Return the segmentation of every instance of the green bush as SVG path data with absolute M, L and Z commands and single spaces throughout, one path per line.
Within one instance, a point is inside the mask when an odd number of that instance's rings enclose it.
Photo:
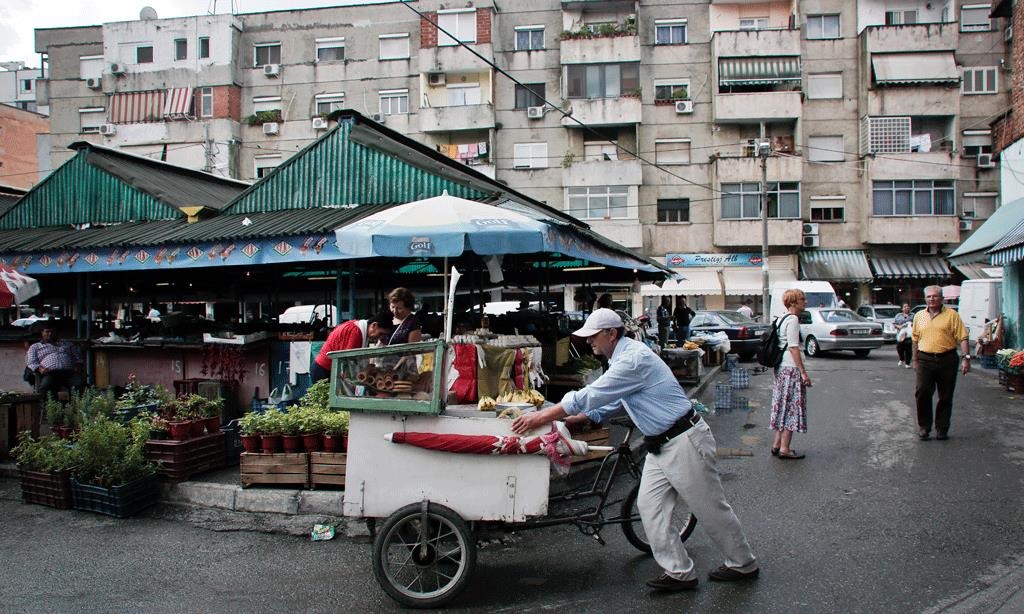
M 325 433 L 333 436 L 338 435 L 342 435 L 348 432 L 350 414 L 346 411 L 332 411 L 322 415 L 321 419 Z
M 330 407 L 330 379 L 323 379 L 311 385 L 303 396 L 299 399 L 299 405 L 312 408 L 319 411 L 327 411 Z
M 72 468 L 74 461 L 72 451 L 65 441 L 52 436 L 45 436 L 37 440 L 32 437 L 30 433 L 24 432 L 19 437 L 19 444 L 11 450 L 11 454 L 23 468 L 30 471 L 47 472 L 66 470 Z
M 154 473 L 155 465 L 145 460 L 144 446 L 149 433 L 149 422 L 143 419 L 133 419 L 127 427 L 103 417 L 98 417 L 84 425 L 73 448 L 74 468 L 73 474 L 78 481 L 103 486 L 114 486 L 127 483 Z

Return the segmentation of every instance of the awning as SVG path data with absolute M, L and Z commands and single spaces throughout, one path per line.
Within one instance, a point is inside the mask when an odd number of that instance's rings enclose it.
M 887 278 L 946 278 L 951 275 L 950 271 L 943 258 L 936 256 L 886 256 L 882 257 L 872 257 L 871 265 L 876 277 Z
M 723 269 L 723 275 L 726 295 L 761 295 L 763 291 L 762 269 L 750 267 L 743 268 L 729 268 Z
M 883 54 L 872 54 L 872 63 L 876 83 L 892 85 L 921 84 L 946 84 L 959 83 L 960 79 L 953 53 L 950 51 L 934 52 Z
M 111 123 L 119 124 L 156 122 L 162 121 L 166 95 L 165 91 L 147 91 L 116 94 L 111 95 L 109 109 L 109 119 Z
M 991 264 L 1001 266 L 1024 260 L 1024 220 L 1015 226 L 1000 239 L 989 251 L 991 259 Z
M 998 267 L 994 267 L 985 262 L 974 262 L 963 264 L 953 264 L 953 267 L 956 269 L 968 279 L 989 279 L 1002 277 L 1002 268 Z
M 682 296 L 705 295 L 722 295 L 722 289 L 717 270 L 703 269 L 688 269 L 680 273 L 687 279 L 681 280 L 667 280 L 660 286 L 649 284 L 642 286 L 640 292 L 642 296 Z
M 803 278 L 809 280 L 817 280 L 847 282 L 870 282 L 874 277 L 868 264 L 865 252 L 861 250 L 816 250 L 800 253 L 800 264 Z
M 801 68 L 799 56 L 776 56 L 766 57 L 720 58 L 719 63 L 719 79 L 720 85 L 746 85 L 769 84 L 801 81 Z
M 163 111 L 164 117 L 171 119 L 188 119 L 194 117 L 193 108 L 193 87 L 184 87 L 182 88 L 172 88 L 167 90 L 166 99 Z

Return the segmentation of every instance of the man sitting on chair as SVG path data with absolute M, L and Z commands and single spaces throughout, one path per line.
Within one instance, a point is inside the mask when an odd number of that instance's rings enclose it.
M 84 378 L 82 372 L 83 361 L 79 348 L 71 343 L 60 340 L 54 323 L 48 322 L 42 326 L 40 341 L 30 346 L 26 358 L 26 367 L 36 375 L 35 389 L 39 393 L 45 395 L 51 392 L 55 393 L 63 388 L 80 389 L 84 386 Z

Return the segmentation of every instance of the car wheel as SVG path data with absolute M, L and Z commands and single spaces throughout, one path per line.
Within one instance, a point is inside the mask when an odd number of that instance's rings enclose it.
M 856 357 L 861 358 L 866 358 L 870 355 L 870 350 L 868 349 L 858 349 L 853 351 Z
M 804 350 L 805 354 L 809 357 L 814 357 L 820 354 L 821 350 L 819 345 L 815 337 L 809 336 L 805 342 L 805 346 Z

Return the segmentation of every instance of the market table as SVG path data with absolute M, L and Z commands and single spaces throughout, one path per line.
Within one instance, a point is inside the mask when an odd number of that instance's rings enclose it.
M 42 406 L 42 395 L 31 393 L 20 393 L 5 396 L 0 399 L 0 461 L 9 458 L 10 449 L 16 445 L 18 434 L 22 431 L 31 431 L 33 437 L 39 438 Z

